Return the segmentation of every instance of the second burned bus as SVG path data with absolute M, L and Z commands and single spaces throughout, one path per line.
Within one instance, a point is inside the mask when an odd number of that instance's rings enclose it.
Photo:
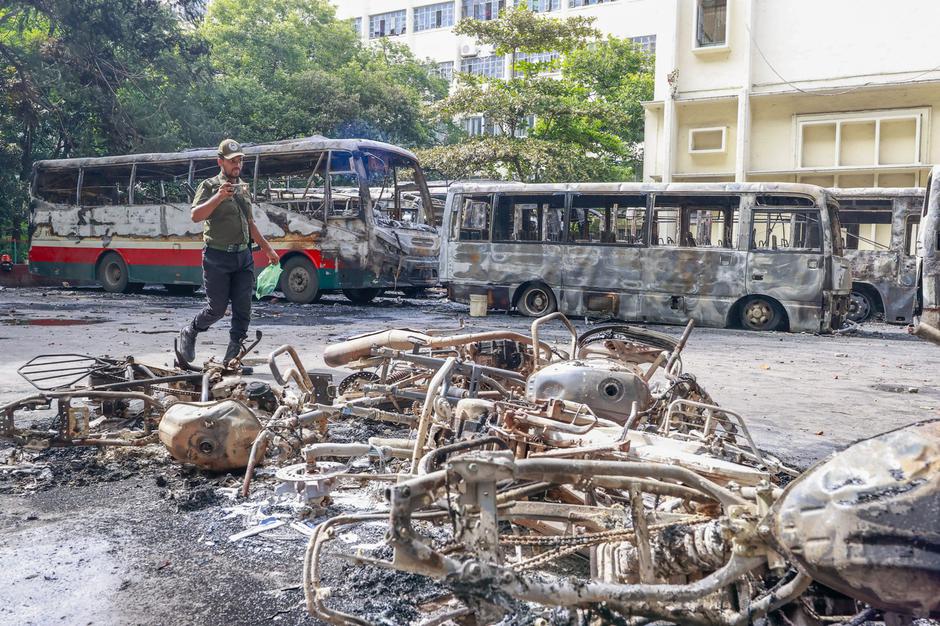
M 310 138 L 246 146 L 242 179 L 248 183 L 256 225 L 282 258 L 281 290 L 292 302 L 313 302 L 325 291 L 342 291 L 352 302 L 368 302 L 384 288 L 418 289 L 438 284 L 439 234 L 430 221 L 432 202 L 418 159 L 411 152 L 392 145 L 367 140 Z M 29 264 L 32 273 L 68 280 L 99 281 L 108 291 L 127 292 L 146 283 L 161 283 L 178 290 L 192 290 L 201 283 L 202 223 L 191 222 L 190 204 L 196 183 L 218 173 L 216 148 L 169 153 L 38 161 L 34 166 L 31 188 L 31 241 Z M 256 252 L 256 266 L 263 266 L 262 255 Z
M 843 258 L 837 205 L 826 189 L 804 184 L 693 184 L 591 183 L 557 184 L 479 183 L 454 185 L 449 189 L 442 229 L 441 279 L 453 300 L 467 302 L 471 294 L 486 294 L 490 308 L 517 309 L 525 315 L 538 316 L 557 310 L 570 315 L 611 316 L 619 319 L 663 323 L 683 323 L 693 317 L 699 324 L 715 327 L 742 326 L 749 329 L 827 332 L 840 327 L 847 312 L 851 282 L 848 262 Z
M 849 320 L 859 323 L 882 314 L 886 323 L 905 324 L 912 320 L 916 288 L 916 258 L 918 243 L 918 231 L 924 199 L 924 188 L 841 188 L 830 190 L 839 203 L 845 257 L 851 263 L 852 287 L 848 315 Z

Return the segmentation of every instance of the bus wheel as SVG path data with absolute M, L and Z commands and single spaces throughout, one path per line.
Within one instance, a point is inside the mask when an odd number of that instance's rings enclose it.
M 543 284 L 538 283 L 528 286 L 522 293 L 517 302 L 517 308 L 524 315 L 530 317 L 540 317 L 552 313 L 556 310 L 556 301 L 553 293 L 548 287 Z
M 359 305 L 370 303 L 373 300 L 383 291 L 379 288 L 363 288 L 361 289 L 343 289 L 342 292 L 352 303 Z
M 307 258 L 300 256 L 294 256 L 284 263 L 279 287 L 289 301 L 303 304 L 312 303 L 318 300 L 320 296 L 317 270 Z
M 850 295 L 847 317 L 853 322 L 857 323 L 861 323 L 869 319 L 875 307 L 874 303 L 869 295 L 864 292 L 853 290 Z
M 754 297 L 745 302 L 741 309 L 741 322 L 744 328 L 751 330 L 763 331 L 778 330 L 782 325 L 784 316 L 782 311 L 776 303 L 768 299 L 760 297 Z
M 126 264 L 122 258 L 117 253 L 109 252 L 103 257 L 98 266 L 97 275 L 97 279 L 106 291 L 114 293 L 131 293 L 138 285 L 129 282 L 128 269 Z

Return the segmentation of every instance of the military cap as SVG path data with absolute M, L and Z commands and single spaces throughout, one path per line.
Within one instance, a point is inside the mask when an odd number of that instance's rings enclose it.
M 225 139 L 219 144 L 218 151 L 219 157 L 228 160 L 240 156 L 244 156 L 241 146 L 238 142 L 232 139 Z

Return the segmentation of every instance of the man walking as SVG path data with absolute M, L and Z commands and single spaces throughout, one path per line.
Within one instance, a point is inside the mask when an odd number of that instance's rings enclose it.
M 246 338 L 250 319 L 252 290 L 254 278 L 251 239 L 259 245 L 271 263 L 279 263 L 279 256 L 257 229 L 252 217 L 251 205 L 246 184 L 239 179 L 244 155 L 240 146 L 235 140 L 227 139 L 219 144 L 218 155 L 219 175 L 201 182 L 192 203 L 191 216 L 195 223 L 204 221 L 203 284 L 208 301 L 207 305 L 179 334 L 178 355 L 189 364 L 195 359 L 195 347 L 197 334 L 204 331 L 224 316 L 227 305 L 231 301 L 232 317 L 229 342 L 223 361 L 224 365 L 238 355 Z

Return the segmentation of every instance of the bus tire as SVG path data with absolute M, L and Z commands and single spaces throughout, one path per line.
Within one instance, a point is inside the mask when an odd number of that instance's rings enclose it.
M 303 304 L 316 302 L 320 298 L 319 282 L 317 269 L 310 260 L 302 256 L 295 256 L 283 263 L 283 271 L 280 281 L 280 289 L 287 299 L 292 302 Z
M 528 317 L 540 317 L 555 312 L 557 308 L 557 303 L 554 295 L 551 289 L 542 283 L 535 283 L 526 287 L 520 295 L 517 301 L 516 306 L 520 313 Z
M 342 291 L 345 297 L 355 304 L 360 305 L 367 304 L 373 301 L 382 291 L 380 288 L 362 288 L 358 289 L 343 289 Z
M 779 330 L 784 326 L 785 314 L 781 306 L 773 300 L 765 297 L 755 296 L 742 303 L 740 310 L 740 320 L 743 327 L 748 330 L 763 331 Z
M 127 265 L 120 255 L 114 252 L 108 252 L 99 260 L 97 271 L 97 279 L 106 291 L 113 293 L 130 293 L 139 288 L 139 284 L 130 283 L 128 269 Z
M 853 322 L 859 324 L 865 322 L 875 313 L 877 306 L 871 295 L 865 289 L 853 289 L 850 294 L 850 298 L 848 306 L 847 318 Z

